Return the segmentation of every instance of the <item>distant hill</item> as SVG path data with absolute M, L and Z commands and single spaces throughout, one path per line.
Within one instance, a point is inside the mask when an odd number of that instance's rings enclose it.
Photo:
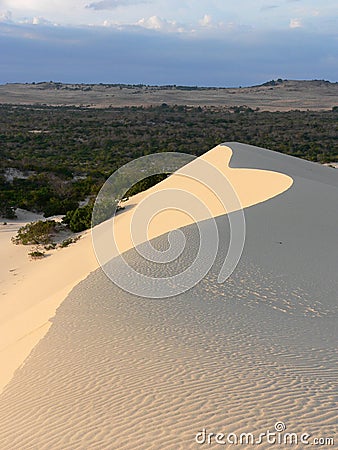
M 266 82 L 260 85 L 248 87 L 230 88 L 187 86 L 168 85 L 164 86 L 152 86 L 140 84 L 135 85 L 123 84 L 68 84 L 57 82 L 43 82 L 27 84 L 12 83 L 0 86 L 0 104 L 17 104 L 21 105 L 40 104 L 58 106 L 75 106 L 104 108 L 109 107 L 138 106 L 154 106 L 163 104 L 174 105 L 229 107 L 246 105 L 251 108 L 271 111 L 306 110 L 329 110 L 338 105 L 338 84 L 323 80 L 309 80 L 311 81 L 277 79 Z

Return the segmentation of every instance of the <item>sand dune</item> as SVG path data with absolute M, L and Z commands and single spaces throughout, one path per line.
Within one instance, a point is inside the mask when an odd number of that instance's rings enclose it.
M 41 449 L 174 449 L 200 448 L 195 437 L 205 429 L 207 433 L 253 433 L 257 439 L 260 432 L 274 431 L 276 422 L 284 422 L 287 432 L 308 433 L 310 445 L 317 438 L 335 438 L 337 393 L 336 379 L 337 348 L 336 321 L 338 310 L 336 273 L 338 262 L 336 238 L 338 177 L 336 172 L 314 164 L 246 145 L 230 143 L 233 154 L 229 165 L 233 172 L 265 176 L 265 171 L 272 171 L 280 182 L 268 193 L 266 184 L 248 183 L 241 196 L 245 209 L 247 233 L 243 255 L 236 270 L 224 284 L 216 282 L 231 237 L 223 216 L 213 211 L 219 231 L 220 243 L 215 263 L 205 278 L 194 288 L 171 299 L 149 299 L 136 297 L 118 288 L 98 269 L 76 286 L 59 308 L 49 330 L 0 396 L 0 449 Z M 198 233 L 195 225 L 185 224 L 186 248 L 176 262 L 169 266 L 145 262 L 133 248 L 123 255 L 140 272 L 153 271 L 156 276 L 172 273 L 191 263 L 198 245 Z M 154 245 L 162 251 L 167 245 L 167 236 L 163 235 L 154 238 Z M 222 162 L 226 149 L 221 147 L 207 154 L 212 158 L 219 152 Z M 210 230 L 211 219 L 201 220 L 201 227 Z M 255 201 L 243 200 L 250 191 L 255 192 Z M 69 250 L 69 254 L 80 248 L 81 241 Z M 271 448 L 264 439 L 259 448 Z M 303 450 L 304 444 L 298 444 L 291 447 Z M 218 448 L 215 440 L 209 447 Z M 335 448 L 324 444 L 321 448 Z M 278 448 L 289 448 L 282 443 Z
M 292 178 L 286 174 L 270 170 L 257 170 L 242 168 L 230 168 L 229 164 L 233 153 L 230 147 L 225 145 L 220 145 L 186 165 L 171 176 L 148 190 L 137 194 L 123 204 L 127 211 L 115 216 L 114 227 L 114 234 L 118 250 L 114 254 L 111 249 L 107 247 L 107 235 L 111 235 L 111 228 L 112 224 L 108 221 L 94 229 L 96 252 L 101 251 L 103 261 L 108 261 L 113 257 L 132 248 L 136 245 L 161 235 L 171 230 L 204 220 L 210 217 L 215 217 L 257 204 L 275 196 L 289 189 L 293 182 Z M 191 193 L 198 200 L 198 204 L 192 206 L 188 203 L 191 199 L 181 201 L 182 194 Z M 143 223 L 147 236 L 141 233 L 139 240 L 135 239 L 135 231 L 142 227 Z M 217 176 L 213 171 L 215 167 L 220 175 L 220 179 L 213 183 L 208 177 Z M 131 231 L 131 224 L 134 214 L 138 214 L 136 226 L 136 230 Z M 153 217 L 149 224 L 149 213 L 151 209 L 161 212 Z M 227 201 L 222 202 L 221 192 L 222 187 Z M 188 214 L 177 210 L 182 205 Z M 228 186 L 219 186 L 220 183 L 228 183 Z M 175 209 L 166 205 L 175 205 Z M 211 173 L 205 173 L 209 169 Z M 155 196 L 161 193 L 165 195 Z M 203 206 L 207 206 L 208 212 Z
M 27 259 L 27 249 L 13 245 L 10 239 L 24 223 L 42 218 L 36 215 L 21 212 L 18 220 L 1 226 L 0 235 L 2 252 L 1 277 L 2 295 L 0 309 L 0 367 L 0 390 L 7 384 L 14 372 L 23 362 L 37 342 L 46 334 L 50 326 L 49 319 L 54 316 L 57 308 L 75 285 L 98 266 L 92 246 L 90 233 L 86 232 L 76 245 L 51 253 L 43 260 L 31 262 Z M 238 169 L 229 169 L 228 164 L 232 154 L 231 149 L 225 146 L 218 146 L 201 158 L 218 168 L 229 180 L 237 191 L 240 202 L 245 207 L 265 200 L 287 189 L 292 183 L 292 179 L 286 175 L 265 171 Z M 174 175 L 148 191 L 134 196 L 125 204 L 126 211 L 116 217 L 115 229 L 120 251 L 123 252 L 133 247 L 131 236 L 128 232 L 135 207 L 153 193 L 162 190 L 173 188 L 182 189 L 200 197 L 210 208 L 212 215 L 216 216 L 225 212 L 223 207 L 213 193 L 196 180 L 184 176 L 184 170 L 200 178 L 198 159 L 187 169 L 182 168 L 179 175 Z M 149 238 L 157 237 L 168 231 L 192 223 L 192 218 L 170 211 L 153 220 L 149 229 Z M 105 233 L 111 229 L 108 221 L 99 228 L 99 234 L 103 236 L 103 245 L 106 246 Z M 198 220 L 206 218 L 203 214 Z M 109 251 L 109 259 L 113 256 Z

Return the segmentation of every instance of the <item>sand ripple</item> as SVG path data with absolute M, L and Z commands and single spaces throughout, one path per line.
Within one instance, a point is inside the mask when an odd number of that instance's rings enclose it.
M 118 289 L 98 270 L 77 286 L 60 308 L 50 331 L 37 347 L 2 395 L 0 409 L 0 444 L 2 450 L 55 449 L 186 449 L 199 447 L 193 437 L 204 428 L 211 432 L 236 433 L 273 431 L 276 421 L 284 421 L 289 432 L 309 433 L 315 437 L 333 437 L 336 430 L 337 370 L 337 359 L 330 306 L 322 299 L 315 315 L 309 312 L 311 293 L 295 288 L 291 280 L 285 281 L 267 273 L 261 274 L 260 268 L 244 258 L 234 275 L 223 285 L 215 283 L 216 270 L 212 270 L 202 283 L 188 292 L 170 300 L 149 300 L 137 298 Z M 265 443 L 260 448 L 272 447 Z

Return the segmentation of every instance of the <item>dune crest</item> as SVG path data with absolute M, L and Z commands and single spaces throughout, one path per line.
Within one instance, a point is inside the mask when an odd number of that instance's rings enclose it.
M 338 255 L 336 239 L 338 173 L 318 165 L 266 150 L 240 144 L 231 144 L 234 153 L 230 164 L 238 168 L 229 172 L 239 174 L 255 166 L 257 174 L 277 170 L 293 175 L 293 187 L 269 201 L 262 201 L 245 210 L 246 240 L 243 255 L 233 274 L 223 283 L 218 283 L 218 274 L 228 250 L 230 229 L 224 216 L 200 222 L 209 237 L 213 236 L 212 221 L 216 222 L 220 238 L 215 262 L 204 278 L 191 289 L 168 299 L 140 298 L 110 282 L 101 269 L 96 270 L 74 288 L 59 308 L 48 333 L 38 344 L 3 392 L 0 401 L 0 450 L 20 450 L 33 447 L 46 450 L 105 449 L 195 449 L 202 445 L 204 429 L 213 439 L 206 447 L 217 448 L 216 434 L 221 433 L 230 445 L 235 436 L 252 436 L 252 442 L 243 440 L 243 449 L 256 445 L 267 450 L 273 442 L 261 437 L 278 430 L 278 448 L 290 448 L 292 435 L 292 448 L 303 450 L 307 445 L 299 439 L 306 434 L 309 446 L 323 442 L 322 448 L 334 448 L 337 432 L 336 409 L 337 387 L 337 279 Z M 195 258 L 200 240 L 198 227 L 193 225 L 183 228 L 187 244 L 184 252 L 173 265 L 157 264 L 144 260 L 135 248 L 114 259 L 116 271 L 127 259 L 138 271 L 160 277 L 171 276 Z M 167 248 L 168 236 L 164 234 L 155 239 L 154 244 L 160 250 Z M 192 170 L 194 163 L 181 170 Z M 224 148 L 219 153 L 224 162 Z M 129 283 L 138 284 L 132 276 Z
M 0 373 L 0 392 L 9 381 L 17 368 L 19 368 L 36 344 L 45 336 L 51 325 L 50 319 L 72 288 L 98 267 L 92 247 L 90 232 L 86 232 L 76 245 L 57 251 L 51 256 L 40 261 L 32 262 L 28 261 L 24 249 L 11 244 L 10 240 L 22 223 L 14 223 L 2 227 L 0 234 L 1 248 L 7 249 L 7 257 L 2 260 L 2 282 L 3 288 L 0 307 L 0 366 L 4 368 Z M 151 194 L 166 189 L 184 190 L 193 194 L 205 203 L 214 217 L 224 214 L 224 208 L 213 192 L 202 184 L 186 176 L 203 177 L 199 170 L 198 160 L 206 161 L 226 176 L 236 192 L 243 208 L 265 201 L 287 190 L 292 185 L 293 179 L 284 174 L 266 170 L 248 169 L 233 169 L 228 166 L 233 152 L 228 146 L 219 145 L 149 190 L 134 196 L 125 203 L 126 211 L 116 217 L 116 234 L 120 253 L 132 248 L 134 244 L 129 233 L 131 219 L 136 205 L 140 204 Z M 148 238 L 152 239 L 172 230 L 192 223 L 191 217 L 176 210 L 169 210 L 154 217 L 148 229 Z M 203 213 L 198 216 L 198 220 L 206 219 Z M 14 267 L 16 278 L 11 271 Z
M 114 235 L 119 252 L 113 254 L 106 244 L 111 234 L 111 223 L 102 223 L 94 232 L 97 245 L 102 253 L 107 252 L 104 256 L 104 261 L 108 261 L 113 257 L 146 241 L 145 233 L 135 241 L 135 235 L 130 232 L 133 215 L 137 214 L 137 227 L 141 224 L 147 227 L 147 236 L 149 240 L 168 232 L 191 224 L 200 221 L 219 216 L 266 201 L 288 190 L 293 185 L 293 179 L 288 175 L 274 171 L 245 168 L 233 168 L 229 166 L 233 152 L 228 145 L 218 145 L 210 151 L 183 167 L 166 179 L 151 188 L 132 197 L 123 204 L 127 211 L 114 217 Z M 229 183 L 228 189 L 229 195 L 224 206 L 219 195 L 224 186 L 215 186 L 205 172 L 209 165 L 222 175 L 221 181 Z M 166 208 L 166 201 L 180 205 L 180 197 L 182 193 L 189 193 L 201 203 L 201 207 L 195 207 L 191 210 L 188 203 L 185 211 L 170 207 Z M 153 216 L 149 223 L 149 209 L 147 205 L 148 199 L 151 199 L 151 208 L 161 212 Z M 168 190 L 167 198 L 163 195 L 154 195 Z M 203 206 L 207 206 L 208 212 Z M 171 199 L 175 195 L 175 200 Z

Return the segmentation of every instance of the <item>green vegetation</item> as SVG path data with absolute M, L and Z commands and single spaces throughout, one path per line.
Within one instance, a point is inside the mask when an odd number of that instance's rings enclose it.
M 47 220 L 32 222 L 20 227 L 17 233 L 12 239 L 13 244 L 34 245 L 35 249 L 28 254 L 33 258 L 31 259 L 38 259 L 45 256 L 44 250 L 49 251 L 58 248 L 62 248 L 66 247 L 80 239 L 80 235 L 67 237 L 58 244 L 52 240 L 58 235 L 62 235 L 62 232 L 69 232 L 69 229 L 62 223 L 51 220 Z
M 38 221 L 27 224 L 19 229 L 16 236 L 12 239 L 13 243 L 17 244 L 30 245 L 46 245 L 51 244 L 52 240 L 52 236 L 57 232 L 59 225 L 56 221 L 52 220 L 42 221 Z
M 337 110 L 335 106 L 331 111 L 315 112 L 311 111 L 267 112 L 254 110 L 244 105 L 232 108 L 171 106 L 166 104 L 156 107 L 131 107 L 98 109 L 66 107 L 0 105 L 0 216 L 12 218 L 17 207 L 43 213 L 46 217 L 56 214 L 66 214 L 65 221 L 74 232 L 90 227 L 92 205 L 96 195 L 107 178 L 119 167 L 131 160 L 150 153 L 171 151 L 188 153 L 199 156 L 221 142 L 237 141 L 259 146 L 318 162 L 333 162 L 338 160 L 337 121 Z M 149 186 L 148 181 L 142 181 L 139 185 L 125 195 L 131 195 Z M 112 205 L 102 205 L 102 217 L 108 216 Z M 14 169 L 16 176 L 10 176 Z M 164 175 L 157 177 L 158 182 Z
M 91 227 L 91 221 L 93 206 L 91 205 L 85 205 L 87 206 L 76 208 L 78 209 L 68 211 L 63 219 L 63 223 L 67 225 L 71 231 L 76 232 L 80 232 Z
M 16 217 L 14 205 L 14 202 L 12 202 L 6 197 L 6 193 L 1 193 L 0 191 L 0 217 L 4 217 L 8 219 L 15 219 Z
M 38 250 L 34 250 L 34 251 L 29 252 L 29 254 L 28 254 L 31 258 L 35 260 L 37 259 L 41 259 L 45 257 L 45 253 L 42 251 Z
M 70 237 L 62 241 L 59 245 L 60 248 L 64 248 L 67 247 L 73 243 L 77 242 L 80 238 L 80 236 L 75 236 L 77 237 Z
M 54 242 L 51 242 L 53 243 L 44 246 L 44 249 L 48 251 L 50 250 L 54 250 L 57 246 L 58 245 Z
M 157 184 L 165 179 L 166 179 L 169 174 L 157 174 L 145 178 L 141 180 L 138 182 L 128 190 L 125 194 L 125 198 L 128 198 L 140 192 L 144 191 Z

